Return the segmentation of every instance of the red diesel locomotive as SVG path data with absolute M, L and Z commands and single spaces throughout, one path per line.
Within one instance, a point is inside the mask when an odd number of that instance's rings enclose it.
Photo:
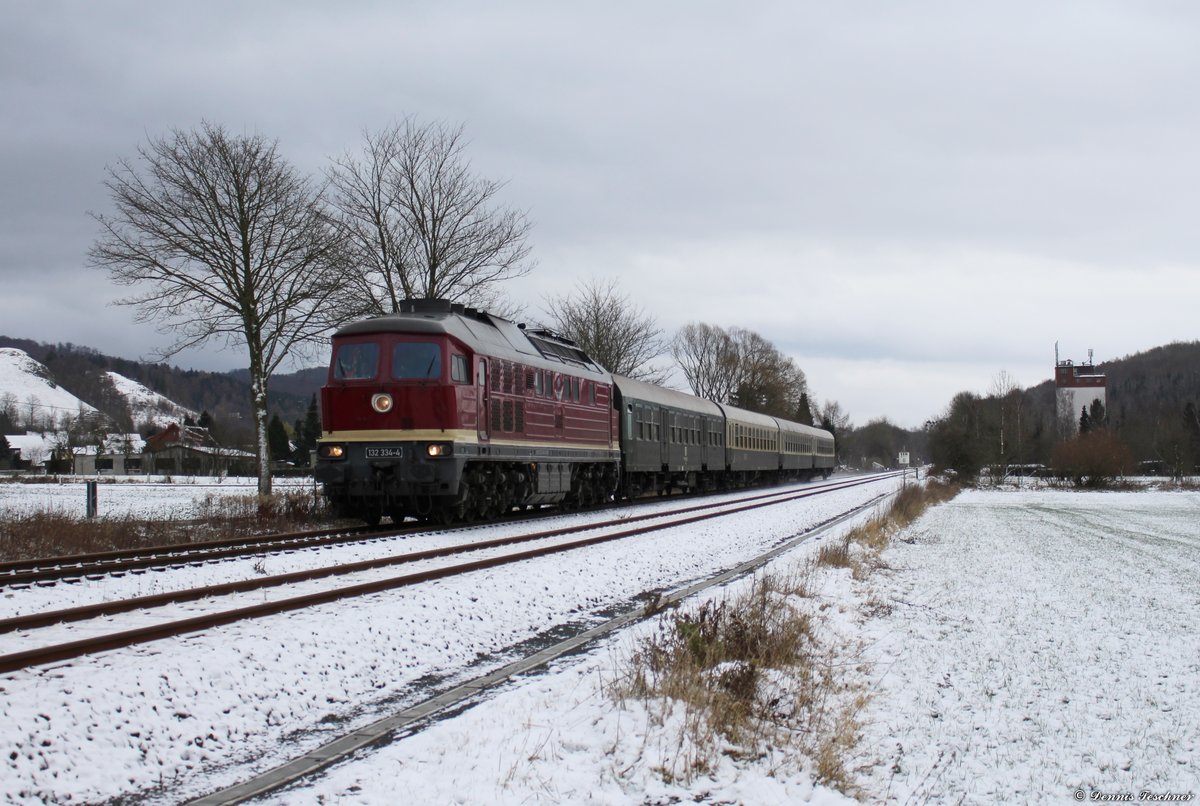
M 620 460 L 611 376 L 566 339 L 442 300 L 414 300 L 403 303 L 399 313 L 350 324 L 334 334 L 328 382 L 321 390 L 322 434 L 315 475 L 338 514 L 377 524 L 385 514 L 397 522 L 407 516 L 451 522 L 494 517 L 513 508 L 543 504 L 589 505 L 609 498 L 617 489 Z
M 385 514 L 397 522 L 407 516 L 447 522 L 494 518 L 514 508 L 546 504 L 585 506 L 619 497 L 735 487 L 828 477 L 835 463 L 834 438 L 829 432 L 608 373 L 569 341 L 544 330 L 530 330 L 501 318 L 438 299 L 404 302 L 400 312 L 351 324 L 335 333 L 328 382 L 322 389 L 322 433 L 315 476 L 337 514 L 377 524 Z

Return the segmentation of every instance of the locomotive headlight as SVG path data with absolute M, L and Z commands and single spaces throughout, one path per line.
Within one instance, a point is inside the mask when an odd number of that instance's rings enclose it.
M 343 445 L 331 444 L 321 444 L 318 450 L 318 454 L 321 458 L 332 459 L 342 459 L 345 455 L 345 449 Z
M 390 394 L 384 393 L 376 393 L 371 400 L 371 405 L 374 410 L 379 413 L 384 414 L 390 411 L 393 406 L 393 400 Z
M 427 445 L 427 455 L 430 457 L 438 457 L 449 456 L 452 452 L 452 448 L 451 444 L 445 443 L 436 443 Z

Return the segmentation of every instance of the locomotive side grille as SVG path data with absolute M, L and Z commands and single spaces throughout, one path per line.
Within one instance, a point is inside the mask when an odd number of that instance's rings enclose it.
M 505 400 L 503 403 L 503 431 L 510 432 L 514 431 L 514 406 L 512 400 Z
M 515 366 L 512 362 L 505 362 L 504 369 L 504 391 L 509 394 L 513 393 Z
M 502 431 L 501 427 L 503 422 L 501 401 L 497 400 L 491 400 L 491 408 L 490 427 L 493 432 Z
M 515 430 L 520 433 L 523 433 L 525 429 L 525 413 L 523 401 L 517 401 L 515 408 Z

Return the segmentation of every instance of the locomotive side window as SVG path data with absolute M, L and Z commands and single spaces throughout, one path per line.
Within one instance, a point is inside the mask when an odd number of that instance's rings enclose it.
M 451 358 L 452 372 L 452 381 L 459 383 L 469 383 L 469 373 L 468 364 L 466 356 L 456 354 L 452 354 Z
M 439 345 L 433 343 L 411 342 L 400 342 L 395 345 L 392 356 L 392 378 L 399 380 L 413 380 L 436 379 L 441 377 L 441 350 Z
M 544 396 L 544 392 L 543 373 L 539 371 L 535 371 L 534 386 L 535 395 L 539 397 Z
M 375 378 L 377 372 L 379 353 L 379 346 L 376 342 L 342 344 L 338 347 L 334 364 L 334 378 L 341 380 L 363 380 Z

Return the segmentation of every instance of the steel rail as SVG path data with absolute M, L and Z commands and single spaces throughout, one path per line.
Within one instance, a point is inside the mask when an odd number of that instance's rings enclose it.
M 396 530 L 369 530 L 362 527 L 343 527 L 291 533 L 279 533 L 178 544 L 5 562 L 0 564 L 0 585 L 12 585 L 53 579 L 58 580 L 92 574 L 102 574 L 177 563 L 202 563 L 210 560 L 255 553 L 259 551 L 277 551 L 323 545 L 365 537 L 396 535 Z
M 450 577 L 648 533 L 757 509 L 881 480 L 890 476 L 874 476 L 837 486 L 831 485 L 792 494 L 775 494 L 776 500 L 760 500 L 720 511 L 694 515 L 664 524 L 637 527 L 497 556 L 293 597 L 74 641 L 7 654 L 0 657 L 0 674 L 75 658 L 85 655 L 193 633 L 240 621 L 288 612 L 340 600 Z M 598 527 L 582 525 L 571 531 L 592 531 Z M 723 506 L 716 504 L 701 509 L 710 509 Z M 639 520 L 655 516 L 638 516 Z

